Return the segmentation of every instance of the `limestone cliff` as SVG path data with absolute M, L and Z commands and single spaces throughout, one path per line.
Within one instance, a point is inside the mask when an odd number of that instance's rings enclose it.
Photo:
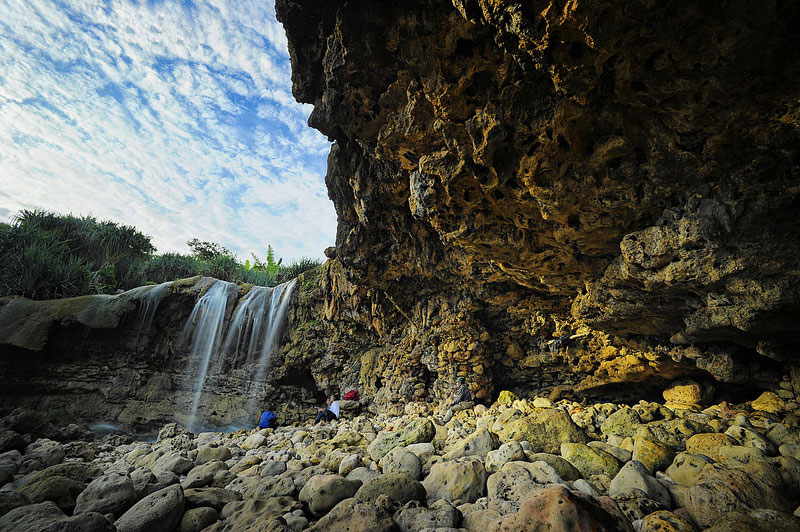
M 288 35 L 296 99 L 315 105 L 309 123 L 336 141 L 329 157 L 327 183 L 338 214 L 337 260 L 348 281 L 362 288 L 348 293 L 348 310 L 374 336 L 361 339 L 381 346 L 380 356 L 371 357 L 366 346 L 358 347 L 379 385 L 380 400 L 386 404 L 436 395 L 455 373 L 469 375 L 480 397 L 489 397 L 498 386 L 535 389 L 569 383 L 584 393 L 610 393 L 643 394 L 671 378 L 685 374 L 758 388 L 775 387 L 779 375 L 798 363 L 800 277 L 798 273 L 800 114 L 800 54 L 793 42 L 800 6 L 790 1 L 667 2 L 579 1 L 570 2 L 477 0 L 378 2 L 278 0 L 275 7 Z M 566 333 L 580 337 L 552 353 L 547 342 Z M 342 361 L 330 369 L 344 378 L 347 363 Z
M 763 388 L 782 392 L 779 385 L 788 374 L 800 390 L 800 217 L 800 50 L 794 43 L 800 5 L 787 0 L 656 1 L 578 0 L 568 2 L 484 0 L 358 2 L 339 0 L 276 0 L 276 11 L 287 32 L 296 99 L 315 105 L 309 123 L 333 140 L 326 181 L 339 218 L 336 245 L 327 264 L 301 278 L 270 381 L 260 392 L 288 420 L 307 412 L 323 391 L 359 388 L 370 407 L 397 411 L 410 401 L 441 400 L 455 375 L 466 375 L 479 401 L 493 399 L 500 389 L 636 400 L 660 390 L 668 380 L 690 375 L 723 395 L 750 400 Z M 137 303 L 121 299 L 100 313 L 84 309 L 85 302 L 0 303 L 0 313 L 16 304 L 15 322 L 0 323 L 3 407 L 19 401 L 60 406 L 71 396 L 131 426 L 169 419 L 185 397 L 182 352 L 173 344 L 202 286 L 195 281 L 175 288 L 155 317 L 153 337 L 141 348 L 130 317 Z M 212 385 L 213 414 L 224 420 L 244 405 L 241 390 L 248 376 L 236 365 Z

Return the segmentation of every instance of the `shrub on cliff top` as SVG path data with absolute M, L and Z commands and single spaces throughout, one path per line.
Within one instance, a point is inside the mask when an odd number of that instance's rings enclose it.
M 4 266 L 0 275 L 0 292 L 4 295 L 20 295 L 35 299 L 40 299 L 80 295 L 101 290 L 112 291 L 118 287 L 131 288 L 140 282 L 139 272 L 142 264 L 154 250 L 149 238 L 132 227 L 108 221 L 99 221 L 92 216 L 80 217 L 37 211 L 22 210 L 13 221 L 0 229 L 0 260 Z

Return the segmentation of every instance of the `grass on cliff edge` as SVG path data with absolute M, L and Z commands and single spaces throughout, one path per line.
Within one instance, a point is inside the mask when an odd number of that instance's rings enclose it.
M 195 239 L 187 241 L 191 254 L 172 253 L 156 254 L 150 238 L 133 227 L 110 221 L 100 221 L 90 216 L 79 217 L 38 210 L 32 211 L 24 210 L 17 214 L 10 224 L 0 223 L 0 296 L 16 295 L 34 299 L 52 299 L 92 294 L 113 293 L 150 283 L 160 283 L 199 275 L 262 286 L 274 286 L 295 278 L 302 272 L 321 266 L 321 261 L 304 257 L 284 265 L 282 259 L 276 259 L 273 249 L 268 244 L 266 257 L 263 261 L 253 253 L 251 260 L 240 261 L 231 251 L 219 244 Z

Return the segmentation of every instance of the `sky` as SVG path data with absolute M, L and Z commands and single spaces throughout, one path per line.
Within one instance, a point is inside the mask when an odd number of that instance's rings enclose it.
M 252 251 L 263 257 L 268 243 L 286 260 L 304 257 L 322 258 L 324 248 L 334 244 L 336 217 L 323 182 L 329 144 L 324 136 L 306 125 L 312 106 L 297 104 L 291 93 L 291 72 L 284 29 L 276 20 L 272 0 L 1 0 L 0 5 L 0 221 L 7 221 L 22 208 L 93 216 L 134 226 L 151 237 L 159 252 L 189 252 L 185 241 L 195 238 L 221 243 L 245 259 Z

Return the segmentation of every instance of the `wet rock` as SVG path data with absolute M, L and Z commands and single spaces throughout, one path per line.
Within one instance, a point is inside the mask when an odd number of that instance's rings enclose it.
M 639 437 L 634 440 L 634 449 L 632 455 L 632 459 L 638 461 L 644 465 L 651 474 L 657 471 L 662 471 L 674 461 L 675 454 L 671 447 L 648 438 Z
M 546 453 L 526 453 L 527 460 L 530 462 L 544 461 L 554 469 L 563 480 L 570 481 L 580 479 L 582 475 L 576 467 L 568 461 L 560 456 Z
M 488 453 L 498 448 L 500 444 L 497 436 L 485 428 L 480 428 L 465 438 L 462 439 L 453 445 L 449 447 L 445 455 L 447 458 L 452 460 L 468 456 L 479 456 L 484 457 Z
M 719 448 L 723 446 L 735 445 L 736 441 L 726 434 L 716 433 L 709 433 L 705 434 L 697 434 L 688 439 L 686 443 L 686 451 L 693 454 L 701 454 L 707 456 L 715 461 L 719 461 Z
M 420 507 L 406 507 L 398 511 L 394 518 L 401 532 L 415 532 L 427 529 L 452 528 L 456 528 L 460 523 L 461 519 L 461 512 L 445 500 L 441 499 L 432 503 L 428 508 Z
M 77 497 L 74 513 L 77 514 L 91 512 L 120 516 L 137 501 L 134 485 L 128 473 L 111 472 L 92 481 Z
M 548 530 L 555 532 L 571 532 L 577 530 L 590 530 L 594 532 L 633 532 L 633 529 L 625 517 L 610 499 L 596 499 L 581 493 L 575 493 L 561 485 L 541 490 L 534 494 L 523 503 L 518 513 L 504 520 L 500 529 L 501 532 L 519 532 L 538 529 L 542 523 L 547 523 Z
M 629 407 L 623 407 L 616 411 L 606 418 L 601 425 L 601 431 L 603 435 L 617 434 L 622 437 L 629 437 L 634 435 L 642 422 L 641 418 L 636 411 Z
M 431 420 L 420 418 L 413 421 L 406 427 L 396 431 L 383 431 L 368 445 L 367 451 L 372 459 L 378 461 L 392 449 L 396 447 L 419 443 L 431 442 L 436 432 L 436 430 Z
M 89 512 L 60 520 L 54 521 L 38 531 L 41 532 L 116 532 L 117 530 L 114 524 L 105 515 L 93 512 Z
M 407 474 L 416 480 L 419 479 L 422 473 L 422 465 L 419 459 L 415 454 L 403 447 L 395 447 L 380 460 L 379 465 L 384 473 L 388 473 L 399 472 Z
M 489 499 L 506 499 L 518 507 L 534 493 L 546 487 L 550 487 L 556 484 L 567 485 L 547 463 L 539 461 L 534 463 L 522 462 L 507 462 L 500 471 L 489 476 L 487 480 L 487 494 Z
M 66 516 L 53 501 L 46 501 L 40 503 L 22 506 L 13 509 L 0 518 L 0 532 L 29 532 L 40 530 L 49 524 L 62 519 L 66 518 Z
M 231 452 L 229 448 L 221 445 L 217 446 L 209 445 L 205 445 L 198 447 L 195 462 L 198 466 L 204 464 L 213 460 L 218 461 L 225 461 L 231 458 Z
M 361 481 L 348 480 L 337 474 L 312 476 L 299 493 L 299 500 L 307 504 L 312 515 L 319 517 L 325 514 L 341 501 L 354 496 L 361 486 Z
M 302 507 L 301 503 L 289 497 L 274 497 L 270 498 L 251 499 L 238 502 L 233 502 L 226 505 L 220 513 L 221 522 L 214 524 L 205 531 L 210 532 L 249 532 L 253 530 L 260 530 L 273 532 L 292 532 L 281 515 L 295 511 Z
M 424 486 L 409 475 L 402 473 L 390 473 L 381 475 L 367 482 L 359 488 L 355 495 L 358 499 L 370 502 L 375 502 L 380 495 L 387 495 L 391 500 L 404 504 L 412 500 L 421 501 L 426 501 L 426 490 Z
M 359 467 L 364 467 L 364 464 L 360 455 L 356 454 L 352 454 L 342 459 L 339 466 L 338 473 L 339 475 L 347 477 L 353 470 Z
M 242 500 L 241 494 L 227 489 L 207 487 L 208 488 L 198 488 L 186 489 L 183 493 L 185 500 L 185 504 L 187 508 L 211 507 L 220 512 L 226 504 Z
M 672 512 L 667 510 L 661 510 L 651 513 L 643 518 L 642 523 L 641 532 L 698 532 L 696 527 L 687 520 Z
M 735 510 L 758 508 L 772 509 L 788 513 L 792 512 L 794 508 L 784 497 L 785 485 L 779 474 L 770 467 L 760 463 L 751 463 L 735 468 L 728 468 L 713 464 L 707 465 L 696 479 L 694 484 L 688 488 L 684 502 L 693 519 L 702 527 L 709 527 L 718 519 Z
M 196 488 L 210 485 L 218 472 L 228 470 L 227 466 L 224 462 L 217 460 L 213 460 L 197 466 L 190 470 L 186 478 L 181 484 L 184 489 Z
M 441 498 L 452 503 L 457 501 L 468 502 L 473 502 L 484 495 L 487 476 L 485 469 L 482 463 L 478 461 L 471 461 L 467 462 L 446 462 L 434 464 L 431 468 L 430 474 L 424 479 L 422 483 L 427 493 L 427 498 L 430 503 Z
M 592 475 L 603 474 L 613 477 L 620 471 L 621 463 L 617 458 L 606 452 L 580 443 L 570 443 L 566 442 L 561 444 L 561 456 L 568 461 L 578 469 L 584 477 L 588 477 Z
M 765 391 L 758 398 L 751 402 L 751 406 L 754 410 L 772 413 L 778 413 L 784 410 L 786 402 L 773 392 Z
M 309 529 L 310 532 L 351 532 L 357 530 L 361 532 L 399 532 L 399 528 L 389 513 L 369 501 L 354 498 L 343 501 L 330 512 Z
M 141 500 L 123 514 L 115 523 L 118 532 L 172 532 L 180 523 L 184 510 L 184 498 L 183 491 L 179 485 L 174 485 L 151 494 Z
M 656 501 L 668 509 L 671 505 L 671 499 L 670 494 L 666 487 L 655 478 L 650 475 L 646 467 L 638 461 L 632 461 L 625 464 L 611 482 L 608 491 L 609 496 L 613 498 L 626 495 L 639 490 L 643 496 Z
M 38 460 L 44 467 L 55 465 L 61 462 L 65 457 L 65 453 L 63 445 L 55 441 L 47 439 L 38 439 L 25 448 L 24 456 L 25 460 Z
M 206 507 L 201 507 L 199 508 L 191 509 L 185 512 L 181 520 L 180 527 L 180 532 L 199 532 L 218 521 L 218 513 L 214 508 Z
M 526 454 L 519 442 L 513 441 L 501 445 L 497 450 L 490 451 L 486 455 L 486 460 L 485 465 L 487 472 L 492 473 L 499 471 L 504 464 L 510 461 L 526 461 Z
M 717 520 L 712 526 L 705 530 L 712 532 L 748 532 L 759 530 L 774 532 L 795 532 L 800 529 L 800 518 L 787 513 L 766 509 L 757 509 L 753 510 L 735 510 Z
M 55 503 L 61 511 L 71 514 L 75 506 L 77 497 L 84 489 L 86 485 L 83 483 L 66 477 L 58 476 L 46 476 L 46 477 L 27 483 L 17 491 L 33 503 L 41 503 L 47 501 L 51 501 Z
M 672 463 L 666 470 L 667 475 L 677 484 L 687 487 L 693 485 L 695 480 L 706 465 L 713 461 L 706 456 L 701 454 L 693 454 L 686 452 L 681 452 L 675 458 Z
M 532 415 L 519 416 L 508 421 L 498 420 L 491 429 L 493 433 L 497 434 L 501 442 L 506 443 L 510 441 L 529 441 L 532 452 L 543 452 L 557 455 L 559 451 L 561 442 L 586 442 L 586 434 L 575 424 L 567 413 L 559 409 L 543 409 Z

